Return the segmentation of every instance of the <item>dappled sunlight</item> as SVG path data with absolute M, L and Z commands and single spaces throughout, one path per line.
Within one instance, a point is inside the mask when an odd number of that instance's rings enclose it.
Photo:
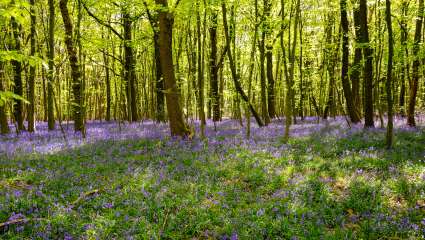
M 221 131 L 207 130 L 207 138 L 188 140 L 167 138 L 168 127 L 150 129 L 142 124 L 121 125 L 121 132 L 115 123 L 91 123 L 86 141 L 53 152 L 16 150 L 0 160 L 2 165 L 0 221 L 17 220 L 23 222 L 2 229 L 4 234 L 25 234 L 30 229 L 40 237 L 83 236 L 87 238 L 103 238 L 107 236 L 170 238 L 216 238 L 236 236 L 242 239 L 272 236 L 296 236 L 303 239 L 323 238 L 377 238 L 381 236 L 419 237 L 425 228 L 424 175 L 424 128 L 414 130 L 396 129 L 396 148 L 388 152 L 383 147 L 383 130 L 344 129 L 344 121 L 336 119 L 319 126 L 307 121 L 294 126 L 293 136 L 287 144 L 281 144 L 281 122 L 275 121 L 266 129 L 253 128 L 251 140 L 241 137 L 243 131 L 236 121 L 226 120 L 218 127 Z M 61 135 L 37 133 L 38 137 L 28 142 L 48 144 L 60 139 Z M 14 137 L 15 141 L 24 141 Z

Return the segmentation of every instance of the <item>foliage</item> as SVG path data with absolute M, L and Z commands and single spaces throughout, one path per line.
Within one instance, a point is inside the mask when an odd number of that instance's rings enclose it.
M 359 126 L 347 131 L 344 119 L 316 125 L 313 119 L 293 127 L 297 136 L 286 145 L 280 144 L 281 122 L 274 122 L 268 130 L 254 128 L 251 141 L 240 138 L 237 123 L 227 120 L 219 125 L 220 133 L 207 128 L 207 139 L 187 141 L 168 138 L 165 125 L 156 125 L 154 129 L 151 122 L 121 126 L 121 131 L 115 123 L 89 123 L 87 143 L 74 142 L 71 131 L 68 136 L 70 148 L 60 144 L 61 133 L 46 133 L 40 128 L 39 133 L 25 140 L 7 137 L 5 141 L 19 141 L 22 148 L 2 158 L 0 198 L 1 205 L 0 221 L 25 218 L 25 223 L 8 226 L 3 229 L 2 238 L 26 238 L 103 239 L 116 237 L 138 239 L 160 238 L 171 239 L 211 238 L 218 239 L 261 239 L 265 238 L 298 239 L 376 239 L 388 238 L 419 239 L 425 235 L 424 193 L 425 185 L 424 153 L 425 129 L 396 129 L 397 146 L 391 151 L 385 151 L 384 130 L 363 131 Z M 24 142 L 32 144 L 34 148 L 25 148 Z

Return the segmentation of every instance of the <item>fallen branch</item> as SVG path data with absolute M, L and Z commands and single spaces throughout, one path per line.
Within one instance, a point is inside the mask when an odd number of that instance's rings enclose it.
M 0 229 L 11 225 L 22 224 L 26 223 L 30 221 L 38 221 L 47 220 L 44 218 L 31 218 L 29 219 L 24 217 L 24 218 L 17 219 L 0 223 Z
M 69 209 L 72 209 L 80 204 L 80 202 L 81 202 L 87 198 L 96 194 L 100 193 L 101 191 L 98 189 L 97 189 L 81 194 L 80 195 L 77 199 L 68 206 Z

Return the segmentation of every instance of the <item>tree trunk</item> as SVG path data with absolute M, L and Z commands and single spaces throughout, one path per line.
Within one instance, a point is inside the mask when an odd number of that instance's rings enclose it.
M 171 133 L 172 136 L 187 136 L 190 132 L 186 125 L 183 118 L 183 114 L 180 105 L 180 93 L 177 87 L 174 71 L 172 52 L 172 38 L 173 18 L 173 14 L 168 11 L 168 5 L 167 0 L 155 0 L 157 4 L 161 5 L 159 16 L 159 35 L 161 66 L 165 82 L 165 93 Z
M 267 83 L 265 69 L 265 46 L 267 26 L 266 19 L 267 14 L 268 10 L 268 4 L 267 0 L 264 0 L 264 5 L 263 14 L 261 20 L 261 37 L 259 45 L 260 57 L 260 79 L 261 105 L 261 109 L 262 117 L 266 126 L 270 123 L 270 119 L 267 106 Z
M 23 93 L 22 68 L 21 61 L 13 60 L 11 62 L 14 72 L 14 93 L 24 98 Z M 23 114 L 23 102 L 20 100 L 15 100 L 14 105 L 14 117 L 17 124 L 17 131 L 26 130 L 23 123 L 24 119 Z M 14 17 L 12 17 L 11 20 L 13 31 L 14 45 L 12 50 L 17 52 L 21 52 L 21 27 L 18 23 Z
M 290 126 L 292 123 L 291 119 L 294 114 L 294 91 L 293 87 L 294 81 L 295 59 L 295 54 L 297 39 L 297 34 L 298 32 L 297 27 L 299 26 L 300 12 L 301 11 L 300 6 L 300 0 L 297 0 L 296 5 L 295 17 L 294 24 L 294 36 L 291 48 L 289 52 L 289 69 L 287 75 L 287 83 L 286 106 L 286 121 L 285 126 L 284 141 L 287 141 L 289 138 L 289 134 Z M 282 48 L 283 46 L 283 38 L 281 41 Z M 294 122 L 295 122 L 296 118 L 293 118 Z M 282 0 L 282 5 L 284 4 Z M 285 61 L 285 55 L 284 59 Z
M 199 0 L 198 0 L 197 5 L 197 45 L 198 53 L 197 58 L 198 63 L 197 76 L 198 88 L 199 98 L 198 105 L 200 121 L 201 138 L 205 137 L 205 128 L 206 122 L 204 106 L 204 86 L 203 65 L 202 49 L 201 28 L 201 24 L 200 11 L 199 4 L 200 6 Z
M 256 120 L 259 127 L 263 127 L 264 125 L 260 117 L 250 102 L 248 98 L 248 97 L 243 90 L 239 80 L 239 77 L 236 71 L 236 67 L 234 62 L 233 59 L 232 52 L 230 48 L 231 42 L 227 21 L 227 11 L 226 6 L 224 2 L 222 2 L 222 6 L 223 22 L 225 35 L 226 45 L 227 50 L 228 48 L 227 54 L 231 71 L 233 82 L 235 86 L 236 91 L 240 94 L 242 98 L 248 105 L 252 115 L 253 115 Z
M 211 49 L 210 56 L 210 75 L 211 79 L 210 81 L 211 93 L 212 113 L 214 122 L 220 121 L 220 112 L 221 114 L 220 105 L 219 85 L 218 74 L 217 51 L 217 18 L 218 12 L 213 10 L 211 17 L 211 25 L 209 29 L 210 35 L 210 45 Z
M 83 106 L 82 104 L 83 100 L 82 95 L 83 97 L 81 82 L 81 74 L 78 63 L 78 59 L 76 50 L 74 46 L 73 37 L 73 26 L 71 22 L 67 5 L 68 0 L 60 0 L 59 5 L 61 13 L 63 19 L 65 34 L 65 42 L 69 58 L 70 68 L 71 66 L 72 87 L 73 97 L 72 102 L 72 106 L 74 125 L 74 130 L 77 132 L 81 132 L 85 137 L 85 130 L 83 112 Z
M 417 93 L 418 88 L 419 76 L 420 57 L 418 53 L 419 53 L 420 49 L 422 33 L 422 26 L 424 10 L 424 0 L 419 0 L 419 5 L 418 12 L 416 20 L 416 25 L 414 41 L 413 50 L 413 55 L 414 59 L 412 67 L 412 79 L 410 89 L 410 95 L 408 108 L 407 115 L 407 124 L 412 127 L 416 126 L 415 117 L 415 109 Z
M 123 19 L 124 41 L 124 79 L 126 83 L 127 97 L 128 118 L 129 122 L 138 121 L 138 120 L 136 85 L 135 63 L 132 42 L 132 22 L 131 17 L 127 9 L 123 9 Z
M 254 34 L 252 42 L 249 66 L 248 87 L 248 96 L 249 101 L 251 100 L 252 86 L 252 79 L 254 71 L 255 64 L 255 60 L 256 46 L 258 34 L 258 22 L 257 24 L 258 16 L 258 0 L 254 0 L 255 15 L 255 19 Z M 246 104 L 246 137 L 250 139 L 251 131 L 251 118 L 249 106 L 250 105 Z
M 360 122 L 360 117 L 359 117 L 355 108 L 354 101 L 351 88 L 348 74 L 349 62 L 349 44 L 348 37 L 349 31 L 348 26 L 347 9 L 347 5 L 346 0 L 340 0 L 341 15 L 342 41 L 342 61 L 341 74 L 341 78 L 346 104 L 347 112 L 352 122 L 356 123 Z M 372 118 L 373 121 L 373 115 Z
M 265 20 L 263 30 L 265 34 L 266 58 L 266 66 L 267 88 L 267 109 L 269 118 L 273 118 L 276 116 L 275 105 L 275 84 L 273 76 L 273 40 L 271 35 L 272 31 L 269 21 L 271 9 L 272 4 L 270 0 L 264 0 L 264 16 Z M 270 119 L 267 120 L 270 121 Z
M 105 68 L 106 92 L 106 116 L 105 120 L 108 121 L 112 120 L 111 119 L 111 84 L 109 62 L 109 58 L 107 54 L 109 47 L 106 47 L 108 48 L 102 50 L 104 51 L 103 56 Z M 108 40 L 110 39 L 108 38 L 107 38 Z
M 350 78 L 352 85 L 352 97 L 354 105 L 354 108 L 358 117 L 360 122 L 361 116 L 361 110 L 360 105 L 361 107 L 360 90 L 360 80 L 362 64 L 362 48 L 363 47 L 359 46 L 361 37 L 360 34 L 360 21 L 359 8 L 356 4 L 353 12 L 356 43 L 354 55 L 354 61 L 351 70 Z
M 327 45 L 325 49 L 325 58 L 324 62 L 326 65 L 326 69 L 328 73 L 329 80 L 328 91 L 328 100 L 325 107 L 323 114 L 323 119 L 327 119 L 329 115 L 329 112 L 331 112 L 335 109 L 331 109 L 335 106 L 334 92 L 335 88 L 335 65 L 336 63 L 334 57 L 334 51 L 338 50 L 334 47 L 335 43 L 333 41 L 333 31 L 334 19 L 332 15 L 328 15 L 328 24 L 326 28 L 326 39 Z M 343 65 L 344 67 L 344 62 Z
M 155 67 L 155 74 L 156 82 L 155 80 L 156 92 L 156 118 L 158 122 L 164 122 L 165 120 L 165 110 L 164 105 L 165 101 L 164 90 L 164 84 L 162 71 L 161 66 L 160 50 L 159 45 L 159 32 L 156 25 L 154 32 L 154 45 Z
M 364 103 L 365 127 L 367 128 L 374 127 L 374 117 L 373 94 L 373 51 L 370 45 L 369 40 L 368 26 L 367 15 L 368 8 L 367 4 L 367 0 L 360 0 L 359 10 L 360 26 L 360 42 L 363 46 L 363 52 L 365 63 L 363 74 L 364 80 Z
M 156 103 L 156 118 L 157 122 L 165 122 L 165 110 L 164 105 L 165 101 L 163 76 L 161 66 L 160 50 L 159 43 L 159 26 L 158 13 L 156 12 L 152 15 L 145 2 L 145 6 L 147 10 L 147 14 L 153 31 L 154 53 L 155 71 L 155 81 Z
M 8 134 L 10 131 L 8 123 L 7 114 L 7 110 L 6 103 L 3 104 L 5 105 L 0 105 L 0 133 L 3 134 Z M 4 62 L 0 61 L 0 91 L 5 91 L 5 86 L 6 82 L 4 64 L 5 66 Z
M 388 109 L 388 122 L 387 127 L 386 144 L 388 149 L 392 148 L 393 142 L 393 109 L 392 86 L 392 79 L 393 57 L 394 48 L 393 43 L 393 32 L 392 28 L 391 9 L 391 5 L 390 0 L 386 0 L 386 20 L 388 32 L 388 58 L 387 73 L 386 86 L 386 90 Z
M 48 77 L 47 78 L 47 112 L 48 130 L 55 130 L 54 107 L 54 103 L 53 99 L 54 95 L 53 85 L 54 79 L 54 52 L 55 54 L 54 45 L 55 11 L 54 0 L 48 0 L 49 8 L 49 25 L 48 30 L 49 28 L 48 39 L 48 66 L 49 68 L 47 72 Z
M 401 84 L 399 98 L 399 111 L 401 116 L 404 117 L 406 112 L 405 107 L 406 82 L 406 69 L 407 71 L 406 63 L 407 65 L 406 60 L 408 51 L 407 46 L 408 33 L 406 21 L 408 12 L 408 5 L 406 1 L 402 1 L 402 17 L 400 23 L 400 37 L 402 50 L 400 62 L 401 67 L 400 72 L 400 78 Z
M 301 20 L 300 22 L 299 30 L 300 32 L 300 45 L 299 64 L 299 77 L 300 81 L 299 86 L 300 93 L 299 106 L 299 114 L 301 118 L 301 120 L 304 120 L 304 109 L 303 111 L 304 105 L 304 95 L 303 76 L 303 71 L 304 73 L 303 64 L 303 24 Z
M 30 104 L 28 108 L 28 131 L 30 132 L 34 132 L 35 130 L 35 80 L 36 68 L 33 64 L 31 67 L 30 65 L 30 72 L 28 80 L 29 89 L 28 90 L 28 96 Z M 30 54 L 31 56 L 35 56 L 36 46 L 36 25 L 35 4 L 35 0 L 30 0 L 31 10 L 30 9 L 31 17 L 30 41 L 31 45 L 30 50 Z

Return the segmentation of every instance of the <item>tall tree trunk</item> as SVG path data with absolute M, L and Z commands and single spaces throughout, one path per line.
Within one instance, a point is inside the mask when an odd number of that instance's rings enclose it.
M 254 0 L 255 14 L 255 19 L 254 34 L 252 42 L 249 66 L 248 87 L 248 99 L 251 100 L 252 84 L 252 79 L 254 71 L 255 64 L 255 60 L 256 46 L 258 34 L 258 22 L 257 24 L 258 16 L 258 0 Z M 251 131 L 251 118 L 249 106 L 250 105 L 246 104 L 246 137 L 250 139 Z
M 356 44 L 354 52 L 354 61 L 351 70 L 350 78 L 352 85 L 352 97 L 354 105 L 354 109 L 360 121 L 361 117 L 361 113 L 360 84 L 360 80 L 362 65 L 362 48 L 363 47 L 359 46 L 361 41 L 360 30 L 360 23 L 359 6 L 360 5 L 356 4 L 353 12 L 354 20 L 355 36 Z
M 136 86 L 135 62 L 133 49 L 132 42 L 132 22 L 130 14 L 127 9 L 123 9 L 124 46 L 124 78 L 126 83 L 127 97 L 128 118 L 129 122 L 138 121 L 137 101 Z
M 11 62 L 14 72 L 14 93 L 24 98 L 23 93 L 22 68 L 21 61 L 13 60 Z M 23 114 L 23 102 L 20 100 L 15 100 L 14 107 L 14 117 L 17 124 L 17 131 L 26 130 L 23 123 L 24 119 Z M 15 43 L 12 50 L 19 52 L 21 52 L 21 27 L 18 23 L 14 17 L 12 17 L 11 20 L 13 32 L 14 43 Z
M 287 141 L 289 138 L 289 134 L 290 126 L 292 123 L 291 119 L 294 114 L 294 91 L 293 87 L 294 83 L 295 59 L 296 44 L 298 40 L 297 37 L 299 22 L 301 12 L 300 5 L 300 0 L 297 0 L 296 5 L 295 17 L 294 24 L 294 35 L 292 45 L 290 51 L 288 51 L 289 55 L 289 69 L 287 75 L 287 84 L 286 107 L 286 120 L 284 137 L 284 141 Z M 281 40 L 281 45 L 283 45 L 283 40 Z M 293 118 L 294 122 L 295 122 L 296 118 Z M 284 4 L 282 0 L 282 5 Z M 284 55 L 285 62 L 286 60 Z
M 327 45 L 325 49 L 325 56 L 326 60 L 323 61 L 326 65 L 326 69 L 328 73 L 329 80 L 328 91 L 328 100 L 325 107 L 323 114 L 323 119 L 327 119 L 329 115 L 329 112 L 332 112 L 333 110 L 335 99 L 334 100 L 335 90 L 335 66 L 334 51 L 336 51 L 336 48 L 334 47 L 335 43 L 333 41 L 333 31 L 334 19 L 332 15 L 329 15 L 327 20 L 328 24 L 326 28 L 326 39 Z
M 197 45 L 198 53 L 197 57 L 198 65 L 197 74 L 198 90 L 199 96 L 198 107 L 199 111 L 201 136 L 202 138 L 205 137 L 205 130 L 206 120 L 204 106 L 204 82 L 203 69 L 202 46 L 201 29 L 200 6 L 199 0 L 198 0 L 197 5 L 197 38 Z
M 300 32 L 300 45 L 299 64 L 299 77 L 300 81 L 299 86 L 300 93 L 299 106 L 299 114 L 301 118 L 301 120 L 304 120 L 304 109 L 303 111 L 304 105 L 304 95 L 303 76 L 303 71 L 304 73 L 303 64 L 303 24 L 301 20 L 300 22 L 299 30 Z
M 172 51 L 172 45 L 173 15 L 168 9 L 168 5 L 167 0 L 155 0 L 155 2 L 161 6 L 159 13 L 159 35 L 161 66 L 164 77 L 165 83 L 166 100 L 171 133 L 172 136 L 187 136 L 190 132 L 184 121 L 179 99 L 180 97 L 180 93 L 175 79 L 173 62 Z
M 47 80 L 47 112 L 48 130 L 55 130 L 54 107 L 54 100 L 53 102 L 54 92 L 53 86 L 54 78 L 54 52 L 55 54 L 54 45 L 55 11 L 54 0 L 48 0 L 49 8 L 49 25 L 48 30 L 49 28 L 48 39 L 48 66 L 49 68 L 47 74 L 48 75 Z
M 393 57 L 394 48 L 393 43 L 393 32 L 392 28 L 391 9 L 391 5 L 390 0 L 386 0 L 386 20 L 388 32 L 388 62 L 387 69 L 386 90 L 388 110 L 388 122 L 387 127 L 386 144 L 388 149 L 392 148 L 393 142 L 393 109 L 392 86 L 392 79 Z
M 258 113 L 257 113 L 252 105 L 249 100 L 248 97 L 243 90 L 240 82 L 239 77 L 236 71 L 236 67 L 234 61 L 234 60 L 231 49 L 230 50 L 231 41 L 229 33 L 228 25 L 227 20 L 227 11 L 226 6 L 224 2 L 222 2 L 222 6 L 223 22 L 225 35 L 226 45 L 227 50 L 228 48 L 227 54 L 229 61 L 230 68 L 234 85 L 236 90 L 241 96 L 243 100 L 247 103 L 252 114 L 256 120 L 259 127 L 263 127 L 264 125 Z
M 368 11 L 367 0 L 360 0 L 359 10 L 360 26 L 360 42 L 363 46 L 363 52 L 365 63 L 363 74 L 364 80 L 364 92 L 365 94 L 364 99 L 364 103 L 365 127 L 367 128 L 374 127 L 374 117 L 373 94 L 373 51 L 370 45 L 369 40 L 368 26 L 367 13 Z
M 0 105 L 0 133 L 3 134 L 8 134 L 10 131 L 8 123 L 7 114 L 7 110 L 6 103 L 2 104 L 4 105 Z M 5 66 L 4 62 L 0 61 L 0 91 L 5 91 L 6 78 L 5 77 L 5 71 L 4 66 Z
M 28 96 L 30 104 L 28 108 L 28 131 L 30 132 L 34 132 L 35 128 L 35 80 L 36 68 L 34 65 L 30 66 L 30 74 L 28 80 L 28 85 L 29 87 L 28 92 Z M 31 10 L 30 9 L 31 19 L 31 26 L 30 41 L 31 45 L 30 50 L 30 54 L 31 56 L 35 56 L 36 46 L 36 25 L 35 4 L 35 0 L 30 0 Z
M 400 114 L 404 117 L 406 112 L 405 105 L 406 83 L 406 75 L 407 77 L 406 70 L 407 70 L 406 61 L 408 50 L 407 45 L 408 33 L 406 21 L 408 12 L 408 5 L 407 1 L 404 0 L 402 3 L 402 17 L 400 21 L 400 38 L 402 50 L 401 51 L 401 56 L 400 63 L 401 67 L 400 72 L 400 78 L 401 84 L 399 98 L 399 108 Z
M 264 0 L 264 15 L 265 21 L 263 26 L 263 30 L 265 34 L 265 40 L 264 38 L 266 50 L 265 56 L 266 58 L 266 66 L 267 88 L 267 109 L 269 118 L 273 118 L 276 116 L 275 105 L 275 84 L 273 76 L 273 47 L 272 30 L 270 24 L 270 15 L 272 4 L 271 0 Z
M 264 0 L 263 5 L 263 14 L 261 20 L 261 37 L 259 45 L 260 57 L 260 77 L 261 107 L 262 117 L 266 126 L 270 123 L 270 119 L 267 106 L 267 82 L 265 70 L 265 58 L 266 60 L 265 53 L 265 46 L 267 27 L 267 20 L 266 18 L 268 10 L 268 6 L 269 4 L 267 0 Z
M 214 122 L 220 121 L 220 112 L 221 114 L 220 105 L 219 85 L 218 74 L 217 51 L 217 22 L 218 12 L 214 10 L 211 15 L 211 24 L 209 29 L 210 37 L 210 49 L 211 47 L 210 56 L 210 81 L 211 93 L 212 113 Z
M 342 83 L 346 104 L 347 111 L 351 121 L 354 123 L 360 122 L 360 117 L 359 117 L 355 108 L 354 101 L 351 88 L 348 74 L 349 62 L 349 44 L 348 37 L 349 31 L 348 26 L 347 9 L 347 5 L 346 0 L 341 0 L 340 3 L 341 18 L 342 38 L 342 58 L 341 77 Z
M 162 70 L 161 65 L 160 51 L 159 42 L 159 32 L 156 25 L 154 32 L 154 45 L 155 67 L 155 76 L 156 82 L 155 80 L 156 96 L 156 118 L 158 122 L 164 122 L 165 120 L 165 109 L 164 105 L 165 103 L 164 86 L 164 82 Z
M 418 88 L 419 76 L 420 57 L 419 54 L 422 35 L 422 26 L 424 11 L 424 0 L 419 0 L 419 4 L 416 22 L 415 36 L 414 38 L 413 53 L 414 59 L 412 67 L 412 79 L 410 89 L 410 95 L 408 108 L 407 115 L 407 124 L 412 127 L 416 126 L 415 117 L 415 109 L 417 93 Z
M 112 120 L 111 119 L 111 88 L 110 69 L 109 58 L 107 52 L 108 54 L 109 47 L 106 47 L 106 49 L 103 49 L 103 56 L 105 68 L 106 92 L 106 116 L 105 120 L 108 121 Z M 109 40 L 109 37 L 106 39 Z
M 156 11 L 153 15 L 150 11 L 146 3 L 144 2 L 147 12 L 148 18 L 150 22 L 153 32 L 154 51 L 155 73 L 155 81 L 156 103 L 156 118 L 157 122 L 165 122 L 165 110 L 164 105 L 165 101 L 164 88 L 164 83 L 161 65 L 160 48 L 159 37 L 159 23 L 158 14 Z
M 73 37 L 73 26 L 69 14 L 68 8 L 67 6 L 68 0 L 60 0 L 59 5 L 61 13 L 63 20 L 65 32 L 65 42 L 68 54 L 69 61 L 71 69 L 72 85 L 73 98 L 72 101 L 72 106 L 74 125 L 74 130 L 83 133 L 83 136 L 85 136 L 85 130 L 83 112 L 83 97 L 81 82 L 81 74 L 78 63 L 78 59 L 76 50 L 74 46 Z

